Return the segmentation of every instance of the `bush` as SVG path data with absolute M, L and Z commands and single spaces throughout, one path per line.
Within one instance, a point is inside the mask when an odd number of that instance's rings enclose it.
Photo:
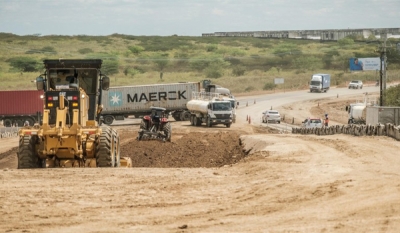
M 223 76 L 223 71 L 222 67 L 218 64 L 217 63 L 213 63 L 204 70 L 205 74 L 207 78 L 215 78 L 213 79 L 219 78 Z
M 133 54 L 137 55 L 141 53 L 143 50 L 144 52 L 144 48 L 140 46 L 129 46 L 128 48 Z
M 189 60 L 189 64 L 190 68 L 194 70 L 199 71 L 199 72 L 204 70 L 205 68 L 209 66 L 210 62 L 211 61 L 205 58 L 194 58 L 196 59 L 191 59 Z
M 131 68 L 129 67 L 125 69 L 124 72 L 125 76 L 128 76 L 129 75 L 133 77 L 134 76 L 138 74 L 144 73 L 143 70 L 142 70 L 135 68 Z
M 256 89 L 252 86 L 249 86 L 245 88 L 245 92 L 249 92 L 254 90 Z
M 277 84 L 271 83 L 266 83 L 263 88 L 263 90 L 271 90 L 275 89 L 276 85 Z
M 210 45 L 209 44 L 206 48 L 206 51 L 209 52 L 214 52 L 218 49 L 218 45 L 214 44 Z
M 88 48 L 81 48 L 83 49 L 79 49 L 78 52 L 78 53 L 83 54 L 93 53 L 94 51 L 92 49 Z
M 240 76 L 244 75 L 245 71 L 245 67 L 241 66 L 235 66 L 232 71 L 232 74 L 235 76 Z
M 7 62 L 9 62 L 10 66 L 15 70 L 23 72 L 32 72 L 39 71 L 39 70 L 41 66 L 40 62 L 39 62 L 35 59 L 28 57 L 16 57 L 14 58 L 8 59 Z

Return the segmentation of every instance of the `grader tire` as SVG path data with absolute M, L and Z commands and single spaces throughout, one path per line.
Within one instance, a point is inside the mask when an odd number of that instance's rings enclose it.
M 163 130 L 163 131 L 166 137 L 166 141 L 171 142 L 172 132 L 171 124 L 168 121 L 165 125 L 164 123 Z
M 114 167 L 115 163 L 115 158 L 113 144 L 113 140 L 112 129 L 108 126 L 101 126 L 102 132 L 102 133 L 99 138 L 96 147 L 96 159 L 97 167 Z
M 24 137 L 20 137 L 19 143 L 18 158 L 18 169 L 37 168 L 41 167 L 41 161 L 35 152 L 35 143 L 37 139 L 37 136 L 22 136 Z

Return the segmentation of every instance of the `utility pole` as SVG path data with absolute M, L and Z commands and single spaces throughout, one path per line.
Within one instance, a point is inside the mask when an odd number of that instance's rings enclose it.
M 381 35 L 381 39 L 383 39 L 383 44 L 377 48 L 380 49 L 376 52 L 379 52 L 380 56 L 380 106 L 385 106 L 385 95 L 387 79 L 387 72 L 386 74 L 387 66 L 387 62 L 386 49 L 390 47 L 388 47 L 386 46 L 387 36 L 387 32 L 385 31 L 386 32 L 381 32 L 380 37 Z

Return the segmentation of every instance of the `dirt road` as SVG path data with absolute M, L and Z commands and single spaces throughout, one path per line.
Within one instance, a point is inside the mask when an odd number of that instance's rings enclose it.
M 211 128 L 190 126 L 186 123 L 174 122 L 172 143 L 144 142 L 135 142 L 138 126 L 117 126 L 122 140 L 122 154 L 132 156 L 135 168 L 101 169 L 50 169 L 16 170 L 16 149 L 0 154 L 0 232 L 7 232 L 398 232 L 400 228 L 400 143 L 390 138 L 382 137 L 357 137 L 345 135 L 309 136 L 278 133 L 258 125 L 251 126 L 242 118 L 230 128 L 219 127 Z M 317 106 L 315 102 L 298 103 L 278 109 L 294 116 L 319 115 L 319 110 L 324 111 L 342 106 L 329 99 Z M 0 152 L 15 147 L 18 143 L 17 139 L 1 140 Z M 334 122 L 339 125 L 343 121 L 339 112 Z

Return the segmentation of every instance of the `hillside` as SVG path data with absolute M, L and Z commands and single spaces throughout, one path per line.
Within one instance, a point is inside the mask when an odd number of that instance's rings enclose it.
M 375 51 L 378 44 L 365 41 L 356 41 L 350 37 L 334 42 L 325 42 L 305 40 L 244 38 L 236 37 L 193 37 L 171 36 L 166 37 L 148 36 L 138 36 L 114 34 L 107 36 L 87 36 L 83 35 L 71 36 L 19 36 L 0 32 L 0 79 L 2 83 L 0 90 L 21 89 L 35 89 L 31 82 L 43 71 L 42 59 L 48 59 L 99 58 L 104 60 L 102 71 L 112 78 L 112 86 L 195 81 L 206 79 L 212 79 L 214 83 L 227 87 L 234 93 L 246 93 L 270 91 L 276 89 L 299 89 L 306 88 L 311 74 L 319 72 L 332 73 L 332 85 L 344 86 L 350 79 L 360 79 L 367 83 L 375 81 L 380 75 L 376 72 L 349 73 L 348 68 L 348 59 L 352 57 L 375 57 L 380 56 Z M 393 49 L 389 49 L 388 58 L 389 63 L 388 74 L 390 81 L 400 80 L 400 55 Z M 276 77 L 284 78 L 286 84 L 276 86 L 273 82 Z M 399 42 L 393 39 L 392 44 Z

